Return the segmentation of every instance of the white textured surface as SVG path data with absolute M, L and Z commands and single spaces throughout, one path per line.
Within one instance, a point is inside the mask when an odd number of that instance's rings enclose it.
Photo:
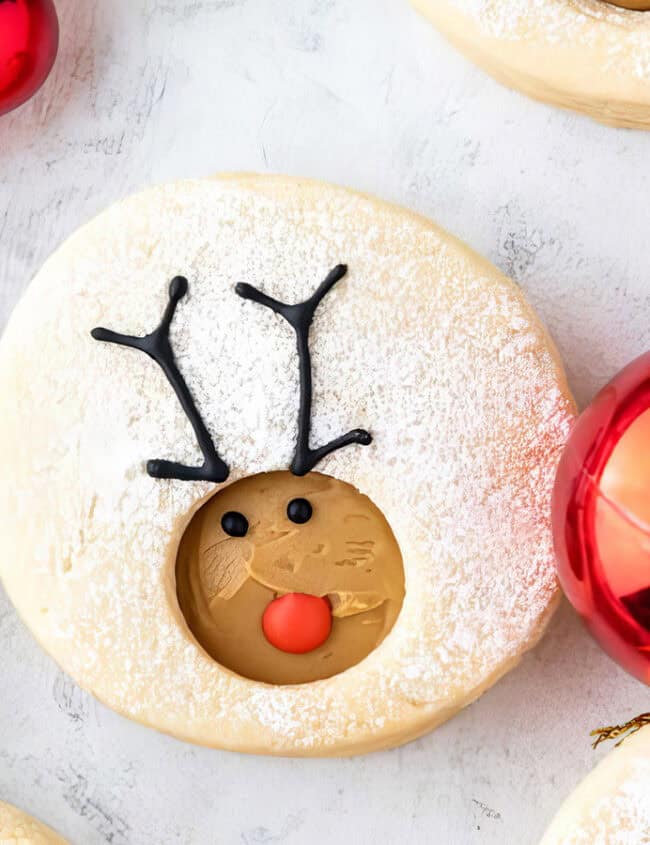
M 626 361 L 650 346 L 650 264 L 644 232 L 650 183 L 648 134 L 603 129 L 586 119 L 554 111 L 501 88 L 454 54 L 425 22 L 397 0 L 251 0 L 247 2 L 59 0 L 64 34 L 61 54 L 52 77 L 36 100 L 0 123 L 0 309 L 3 321 L 30 277 L 62 238 L 110 201 L 150 182 L 219 170 L 254 169 L 293 172 L 349 184 L 425 212 L 487 256 L 521 283 L 560 344 L 578 400 L 583 402 Z M 72 685 L 38 649 L 3 598 L 1 606 L 0 787 L 2 797 L 36 813 L 78 844 L 331 842 L 349 831 L 355 842 L 536 843 L 561 800 L 596 760 L 586 738 L 589 727 L 623 719 L 648 708 L 649 691 L 613 665 L 588 638 L 568 608 L 563 608 L 537 651 L 479 702 L 433 734 L 401 750 L 342 762 L 258 759 L 204 751 L 161 737 L 110 713 Z

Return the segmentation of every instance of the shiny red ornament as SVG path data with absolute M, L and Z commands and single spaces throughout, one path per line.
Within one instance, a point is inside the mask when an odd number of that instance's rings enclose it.
M 295 654 L 307 653 L 317 648 L 325 642 L 329 636 L 332 626 L 331 605 L 327 598 L 301 593 L 291 593 L 270 601 L 266 608 L 262 620 L 263 631 L 269 643 L 280 650 Z
M 565 592 L 605 651 L 639 679 L 650 685 L 650 353 L 646 353 L 630 364 L 605 387 L 577 421 L 560 462 L 554 493 L 553 522 L 559 577 Z
M 12 110 L 23 103 L 33 95 L 46 79 L 53 65 L 57 52 L 59 31 L 57 15 L 52 0 L 0 0 L 0 115 Z

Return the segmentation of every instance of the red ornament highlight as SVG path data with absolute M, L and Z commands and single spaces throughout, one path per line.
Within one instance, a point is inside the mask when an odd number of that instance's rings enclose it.
M 0 0 L 0 115 L 12 110 L 30 98 L 44 82 L 52 67 L 57 54 L 59 33 L 58 19 L 52 0 Z
M 605 387 L 577 421 L 560 462 L 553 498 L 553 525 L 559 577 L 565 592 L 605 651 L 626 669 L 645 683 L 650 684 L 650 353 L 646 353 L 630 364 Z
M 327 640 L 331 631 L 332 623 L 331 606 L 328 599 L 302 593 L 291 593 L 273 600 L 267 605 L 262 618 L 263 631 L 270 644 L 282 651 L 295 654 L 307 653 L 317 648 Z

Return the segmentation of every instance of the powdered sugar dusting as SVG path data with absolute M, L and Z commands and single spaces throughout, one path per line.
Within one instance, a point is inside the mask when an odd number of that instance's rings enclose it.
M 71 674 L 117 710 L 181 737 L 225 747 L 282 753 L 343 752 L 394 742 L 400 733 L 412 735 L 473 698 L 537 638 L 556 593 L 548 507 L 556 463 L 574 415 L 563 379 L 541 327 L 513 284 L 425 220 L 358 195 L 315 183 L 252 177 L 228 181 L 192 181 L 154 189 L 114 207 L 79 232 L 47 263 L 13 318 L 0 347 L 0 390 L 15 396 L 14 413 L 0 422 L 0 451 L 15 480 L 0 491 L 0 528 L 9 539 L 12 566 L 0 561 L 6 589 L 34 631 Z M 357 425 L 371 429 L 373 446 L 340 450 L 318 468 L 358 487 L 385 513 L 403 552 L 407 595 L 398 621 L 383 645 L 358 666 L 332 679 L 298 687 L 269 687 L 238 678 L 215 664 L 194 642 L 176 608 L 171 575 L 179 535 L 211 485 L 154 481 L 143 471 L 146 459 L 197 460 L 192 433 L 163 375 L 141 354 L 92 342 L 87 332 L 97 324 L 136 334 L 152 330 L 165 304 L 167 280 L 180 272 L 190 280 L 190 293 L 178 308 L 172 334 L 180 365 L 232 477 L 288 467 L 293 448 L 298 389 L 294 342 L 286 323 L 234 295 L 233 285 L 244 280 L 288 302 L 301 300 L 339 261 L 349 264 L 349 273 L 322 304 L 311 336 L 315 386 L 313 441 L 322 442 Z
M 647 734 L 636 736 L 621 747 L 613 750 L 567 801 L 543 841 L 544 845 L 650 845 L 650 745 Z
M 624 75 L 632 71 L 638 79 L 650 80 L 650 13 L 624 9 L 601 0 L 445 0 L 446 5 L 472 17 L 487 36 L 497 39 L 514 40 L 527 40 L 570 48 L 576 45 L 598 47 L 602 50 L 598 70 Z
M 650 838 L 650 758 L 635 760 L 627 777 L 614 791 L 603 797 L 593 806 L 570 842 L 576 845 L 648 845 Z

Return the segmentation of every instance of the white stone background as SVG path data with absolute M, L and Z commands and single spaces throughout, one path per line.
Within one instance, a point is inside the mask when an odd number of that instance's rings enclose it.
M 57 0 L 63 35 L 57 64 L 44 89 L 27 105 L 0 120 L 0 330 L 26 284 L 48 254 L 73 230 L 109 203 L 148 183 L 223 170 L 255 170 L 307 175 L 353 186 L 422 211 L 465 240 L 520 282 L 560 345 L 577 398 L 582 405 L 625 363 L 650 347 L 649 134 L 604 128 L 585 118 L 543 106 L 502 88 L 455 53 L 403 0 Z M 76 687 L 35 644 L 4 596 L 0 595 L 0 795 L 55 825 L 75 845 L 151 845 L 233 843 L 412 843 L 533 845 L 563 798 L 603 754 L 590 750 L 588 729 L 650 709 L 650 692 L 604 656 L 565 603 L 541 645 L 482 699 L 435 733 L 398 750 L 347 760 L 297 760 L 248 757 L 195 748 L 138 726 L 110 712 Z M 4 397 L 0 414 L 10 410 L 11 397 Z

